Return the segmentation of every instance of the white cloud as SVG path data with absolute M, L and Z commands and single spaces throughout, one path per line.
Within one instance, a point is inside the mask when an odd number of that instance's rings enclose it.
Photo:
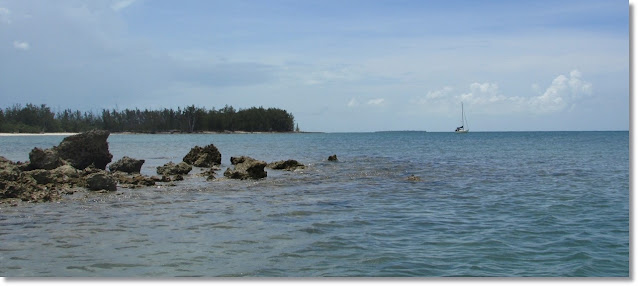
M 385 99 L 383 98 L 374 98 L 363 102 L 365 102 L 365 105 L 372 106 L 380 106 L 384 105 L 385 101 Z M 351 108 L 360 106 L 363 103 L 360 103 L 355 97 L 351 98 L 347 104 L 347 107 Z
M 335 65 L 331 66 L 317 67 L 316 70 L 310 72 L 308 76 L 302 81 L 308 85 L 315 85 L 333 83 L 354 82 L 364 77 L 361 75 L 362 71 L 358 67 L 343 65 Z
M 582 73 L 577 70 L 572 70 L 568 77 L 564 75 L 560 75 L 554 79 L 552 83 L 541 96 L 534 97 L 529 100 L 530 105 L 533 111 L 539 113 L 554 112 L 563 110 L 568 107 L 570 107 L 579 100 L 592 93 L 592 84 L 581 79 Z
M 309 79 L 304 82 L 307 85 L 317 85 L 322 83 L 322 81 L 314 79 Z
M 509 99 L 500 93 L 498 85 L 495 83 L 479 83 L 475 82 L 470 85 L 470 92 L 461 95 L 460 98 L 461 101 L 470 102 L 474 104 L 491 104 L 507 100 Z
M 21 57 L 3 57 L 0 82 L 6 94 L 15 94 L 16 100 L 40 99 L 42 94 L 56 94 L 42 103 L 92 104 L 99 107 L 114 103 L 109 94 L 121 94 L 120 103 L 140 97 L 180 105 L 175 99 L 192 92 L 191 102 L 217 105 L 234 104 L 241 98 L 247 105 L 267 97 L 284 102 L 280 106 L 299 114 L 300 123 L 310 111 L 328 106 L 331 111 L 344 109 L 358 113 L 382 111 L 405 113 L 403 109 L 436 122 L 436 118 L 457 117 L 462 100 L 470 119 L 486 118 L 482 114 L 530 114 L 567 111 L 581 100 L 564 94 L 585 94 L 592 91 L 585 79 L 590 79 L 600 94 L 620 97 L 613 104 L 626 104 L 626 88 L 626 77 L 616 75 L 627 70 L 627 37 L 586 32 L 575 34 L 552 30 L 518 36 L 485 35 L 417 36 L 396 37 L 392 30 L 370 37 L 356 37 L 321 33 L 339 31 L 336 26 L 326 27 L 325 21 L 319 21 L 320 26 L 284 26 L 286 19 L 269 19 L 271 10 L 249 9 L 267 15 L 251 15 L 236 25 L 232 21 L 235 9 L 224 4 L 204 15 L 187 11 L 176 12 L 175 16 L 191 17 L 206 16 L 201 19 L 189 19 L 175 29 L 180 31 L 192 26 L 193 21 L 212 26 L 222 24 L 225 33 L 205 35 L 205 42 L 196 34 L 152 33 L 153 21 L 162 21 L 162 14 L 150 13 L 159 17 L 140 27 L 123 14 L 137 8 L 151 12 L 161 8 L 141 5 L 143 1 L 121 0 L 82 1 L 61 0 L 49 5 L 29 5 L 25 1 L 8 2 L 0 0 L 0 49 L 16 53 L 20 50 Z M 190 50 L 203 50 L 206 54 L 193 61 L 173 59 L 166 55 Z M 237 60 L 253 62 L 260 68 L 236 64 Z M 268 23 L 247 32 L 244 27 L 256 23 Z M 346 25 L 349 19 L 336 19 L 333 24 Z M 575 62 L 584 73 L 570 72 Z M 317 119 L 317 129 L 330 128 Z M 227 59 L 232 65 L 221 65 L 217 59 Z M 565 79 L 553 85 L 553 80 L 562 74 Z M 155 98 L 156 91 L 167 91 L 160 94 L 165 98 Z M 454 50 L 445 47 L 458 44 L 461 39 L 459 47 Z M 404 100 L 408 106 L 396 105 Z M 561 105 L 551 100 L 562 99 Z M 221 96 L 235 93 L 242 96 Z M 259 42 L 243 43 L 245 39 Z M 553 45 L 537 44 L 550 41 Z M 34 18 L 25 19 L 27 13 Z
M 455 101 L 454 88 L 449 86 L 447 86 L 438 90 L 428 91 L 425 96 L 420 96 L 414 99 L 409 102 L 418 106 L 423 106 L 428 112 L 441 113 L 445 113 L 449 111 L 449 106 L 451 102 Z
M 559 75 L 553 80 L 550 86 L 546 88 L 544 93 L 538 84 L 531 84 L 535 94 L 531 96 L 509 95 L 503 95 L 497 83 L 487 82 L 480 83 L 476 82 L 470 84 L 468 93 L 454 94 L 454 88 L 450 87 L 428 92 L 426 96 L 420 97 L 410 102 L 420 105 L 429 112 L 446 113 L 453 112 L 457 109 L 460 102 L 464 102 L 474 113 L 493 114 L 507 114 L 523 112 L 533 114 L 540 114 L 558 112 L 570 109 L 581 100 L 592 93 L 592 84 L 582 79 L 582 73 L 578 70 L 572 70 L 568 75 Z
M 350 107 L 354 107 L 359 105 L 358 101 L 354 98 L 350 98 L 352 99 L 348 102 L 347 106 Z
M 112 9 L 117 12 L 128 7 L 133 4 L 136 0 L 118 0 L 120 1 L 116 1 L 111 5 L 111 9 Z
M 432 91 L 428 92 L 425 98 L 428 99 L 434 99 L 445 98 L 451 94 L 451 93 L 454 89 L 451 87 L 447 86 L 440 90 Z
M 11 20 L 10 20 L 9 16 L 11 13 L 9 9 L 2 7 L 0 7 L 0 23 L 5 22 L 3 23 L 11 24 Z
M 481 93 L 494 95 L 497 94 L 498 90 L 498 85 L 494 83 L 484 83 L 482 84 L 478 83 L 474 83 L 470 86 L 473 92 L 479 92 Z
M 13 44 L 14 48 L 21 50 L 29 50 L 30 46 L 28 42 L 20 41 L 14 41 Z
M 536 83 L 535 83 L 531 85 L 532 90 L 537 94 L 541 94 L 542 92 L 540 85 Z
M 382 105 L 385 101 L 385 99 L 381 98 L 375 98 L 377 99 L 372 99 L 367 102 L 368 105 Z

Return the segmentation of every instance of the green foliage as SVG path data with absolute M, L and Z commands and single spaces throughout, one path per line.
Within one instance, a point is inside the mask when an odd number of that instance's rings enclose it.
M 262 107 L 236 110 L 231 106 L 227 105 L 223 108 L 217 110 L 213 108 L 210 110 L 192 105 L 184 108 L 173 109 L 153 110 L 126 109 L 122 111 L 104 109 L 99 113 L 74 111 L 70 109 L 66 109 L 55 114 L 45 105 L 37 106 L 29 103 L 25 107 L 17 105 L 0 110 L 0 132 L 21 133 L 58 132 L 80 132 L 95 129 L 104 129 L 113 132 L 142 132 L 146 133 L 167 132 L 186 132 L 215 131 L 219 132 L 230 131 L 271 132 L 291 132 L 294 128 L 294 116 L 283 109 L 271 108 L 266 109 Z
M 49 132 L 57 132 L 59 128 L 54 117 L 54 113 L 45 105 L 37 106 L 32 104 L 28 104 L 24 107 L 18 104 L 12 107 L 6 108 L 2 114 L 0 121 L 0 132 L 26 132 L 30 133 Z

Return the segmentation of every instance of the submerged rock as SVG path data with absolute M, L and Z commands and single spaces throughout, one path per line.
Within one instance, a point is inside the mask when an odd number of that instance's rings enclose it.
M 230 160 L 234 167 L 233 169 L 229 168 L 224 172 L 224 176 L 231 179 L 239 179 L 243 180 L 248 179 L 259 179 L 267 177 L 267 173 L 264 169 L 268 163 L 246 156 L 242 156 L 240 157 L 231 157 Z
M 221 169 L 217 166 L 214 166 L 203 172 L 198 175 L 205 177 L 206 177 L 206 180 L 210 181 L 216 179 L 216 171 L 220 170 Z
M 333 155 L 332 155 L 328 157 L 328 161 L 338 161 L 337 155 L 335 154 Z
M 170 182 L 173 180 L 169 177 L 171 176 L 162 175 L 161 177 L 154 176 L 150 177 L 157 182 Z
M 95 130 L 83 133 L 82 133 L 64 138 L 62 142 L 54 149 L 64 161 L 65 160 L 76 169 L 84 169 L 92 165 L 96 168 L 103 170 L 105 169 L 107 164 L 111 162 L 112 156 L 109 152 L 107 139 L 111 132 L 104 130 Z
M 142 165 L 145 163 L 145 160 L 139 160 L 124 156 L 123 158 L 109 165 L 109 170 L 112 172 L 116 172 L 135 173 L 140 173 Z
M 192 166 L 184 162 L 179 162 L 181 163 L 176 164 L 171 161 L 171 162 L 165 164 L 165 165 L 157 167 L 157 174 L 160 175 L 168 175 L 166 176 L 175 175 L 185 175 L 189 173 L 192 169 Z
M 272 169 L 281 170 L 293 171 L 297 169 L 304 169 L 305 167 L 304 165 L 295 160 L 289 159 L 291 160 L 279 161 L 273 162 L 268 164 L 267 167 Z
M 204 147 L 194 146 L 189 152 L 183 159 L 183 163 L 184 162 L 197 167 L 210 167 L 221 164 L 222 157 L 221 154 L 215 145 L 211 144 Z
M 112 175 L 122 187 L 130 188 L 134 188 L 146 186 L 151 186 L 155 185 L 155 181 L 159 181 L 159 178 L 150 177 L 139 174 L 131 174 L 121 171 L 117 171 L 112 173 Z
M 409 176 L 408 176 L 407 180 L 413 182 L 418 182 L 423 180 L 419 177 L 415 175 L 411 175 Z

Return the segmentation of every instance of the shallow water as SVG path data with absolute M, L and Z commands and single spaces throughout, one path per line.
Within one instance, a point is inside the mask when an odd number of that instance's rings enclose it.
M 384 133 L 165 135 L 110 135 L 109 142 L 114 161 L 124 156 L 147 160 L 141 173 L 153 176 L 156 167 L 170 161 L 179 162 L 192 146 L 214 143 L 223 154 L 223 170 L 230 165 L 229 156 L 247 155 L 267 162 L 293 158 L 307 165 L 306 169 L 293 172 L 268 170 L 268 178 L 258 181 L 221 180 L 210 182 L 193 175 L 176 185 L 133 189 L 119 188 L 117 192 L 106 194 L 78 192 L 55 203 L 22 203 L 18 206 L 0 205 L 0 267 L 2 276 L 263 276 L 309 277 L 326 276 L 629 276 L 629 132 L 524 132 L 455 134 L 451 133 L 391 132 Z M 59 144 L 63 136 L 0 137 L 0 155 L 16 161 L 28 161 L 28 152 L 34 147 L 46 148 Z M 339 162 L 327 162 L 327 156 L 338 154 Z M 409 175 L 420 176 L 421 182 L 407 181 Z

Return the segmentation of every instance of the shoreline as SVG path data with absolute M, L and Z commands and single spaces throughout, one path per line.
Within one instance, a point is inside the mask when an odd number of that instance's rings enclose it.
M 59 133 L 0 133 L 0 137 L 7 137 L 26 136 L 69 136 L 78 134 L 80 133 L 65 132 L 61 132 Z
M 194 134 L 192 135 L 203 134 L 219 135 L 230 134 L 314 134 L 337 133 L 389 133 L 408 132 L 431 133 L 453 133 L 453 131 L 430 131 L 406 130 L 404 131 L 377 131 L 355 132 L 315 132 L 311 131 L 289 132 L 261 132 L 239 131 L 227 131 L 223 132 L 213 131 L 205 131 L 189 133 L 185 132 L 157 132 L 153 133 L 149 132 L 112 132 L 111 135 L 183 135 Z M 629 130 L 572 130 L 570 131 L 476 131 L 472 133 L 528 133 L 561 132 L 629 132 Z M 58 133 L 0 133 L 0 137 L 38 136 L 73 136 L 82 132 L 72 133 L 74 132 L 60 132 Z
M 229 134 L 301 134 L 320 133 L 324 132 L 261 132 L 239 131 L 226 131 L 222 132 L 212 131 L 203 131 L 201 132 L 194 132 L 190 133 L 180 132 L 157 132 L 153 133 L 147 132 L 113 132 L 109 134 L 114 135 L 171 135 L 202 134 L 212 134 L 216 135 Z M 0 137 L 7 137 L 30 136 L 70 136 L 75 135 L 81 133 L 79 132 L 75 133 L 71 132 L 60 132 L 58 133 L 0 133 Z
M 192 134 L 190 135 L 207 134 L 217 135 L 232 134 L 296 134 L 319 133 L 324 133 L 322 132 L 293 132 L 295 131 L 287 132 L 279 132 L 253 131 L 255 132 L 247 131 L 202 131 L 189 133 L 187 132 L 181 132 L 177 131 L 175 132 L 167 131 L 162 132 L 153 132 L 155 133 L 147 132 L 112 132 L 111 135 L 187 135 Z

